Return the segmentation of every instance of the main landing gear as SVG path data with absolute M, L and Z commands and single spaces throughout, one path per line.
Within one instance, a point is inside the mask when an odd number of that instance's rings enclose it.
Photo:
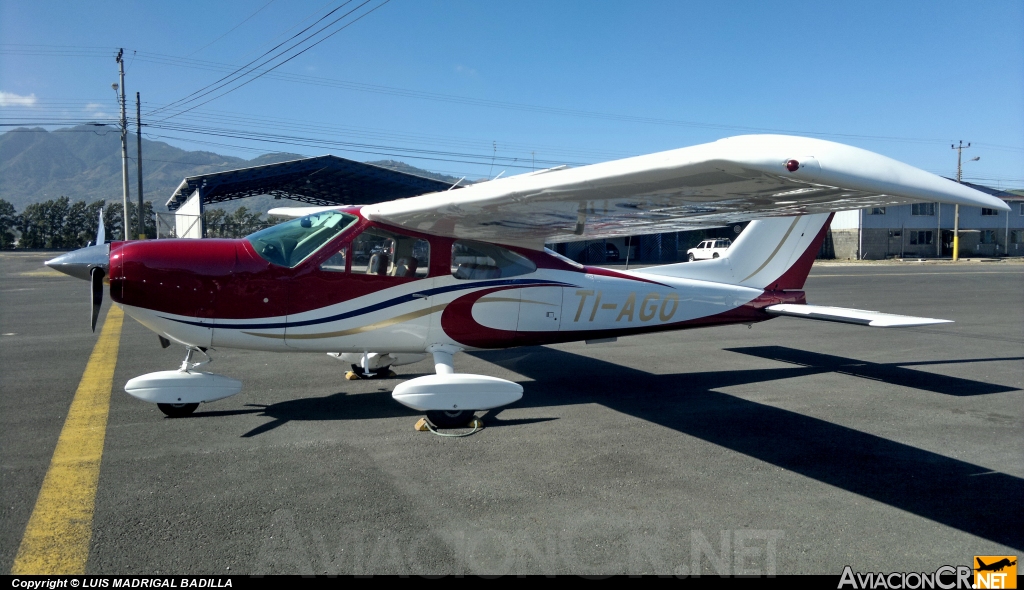
M 197 403 L 170 404 L 166 403 L 158 403 L 157 406 L 159 410 L 169 417 L 174 418 L 184 417 L 190 415 L 198 408 L 199 404 Z
M 352 364 L 351 366 L 351 370 L 346 372 L 345 377 L 348 380 L 375 379 L 385 379 L 398 377 L 396 373 L 388 367 L 381 369 L 376 372 L 366 372 L 360 365 Z
M 435 411 L 425 411 L 426 418 L 437 428 L 459 428 L 466 427 L 475 417 L 475 410 L 435 410 Z
M 436 374 L 423 376 L 398 384 L 392 394 L 393 399 L 410 408 L 424 412 L 430 423 L 439 428 L 457 428 L 467 426 L 474 419 L 476 411 L 490 409 L 507 405 L 521 399 L 523 388 L 514 382 L 488 376 L 454 373 L 453 355 L 461 349 L 451 345 L 434 344 L 426 350 L 433 355 Z

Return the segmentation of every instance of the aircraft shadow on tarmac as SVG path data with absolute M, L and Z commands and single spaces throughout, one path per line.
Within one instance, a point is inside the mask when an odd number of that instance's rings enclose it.
M 247 404 L 248 409 L 197 412 L 184 419 L 191 419 L 224 416 L 255 414 L 273 419 L 243 434 L 243 438 L 258 436 L 292 421 L 320 421 L 373 419 L 390 418 L 407 416 L 411 418 L 422 416 L 422 412 L 418 412 L 395 403 L 391 396 L 392 383 L 388 390 L 354 395 L 341 392 L 322 397 L 294 399 L 269 405 L 255 404 Z M 557 418 L 505 419 L 492 415 L 484 414 L 489 428 L 549 421 Z
M 1024 357 L 1014 357 L 892 363 L 873 363 L 842 357 L 777 346 L 762 346 L 725 349 L 723 350 L 802 366 L 808 369 L 807 374 L 832 372 L 884 382 L 889 384 L 955 396 L 971 396 L 1016 391 L 1016 388 L 904 368 L 908 366 L 954 364 L 997 361 L 1021 361 Z
M 952 396 L 971 396 L 1013 391 L 1010 387 L 904 368 L 908 366 L 1017 360 L 1021 357 L 880 364 L 777 346 L 730 348 L 732 352 L 790 363 L 793 367 L 659 375 L 555 349 L 525 348 L 501 351 L 473 352 L 474 356 L 532 379 L 517 407 L 541 407 L 595 402 L 619 412 L 643 419 L 942 524 L 1024 551 L 1024 516 L 1014 508 L 1024 496 L 1024 479 L 815 418 L 715 391 L 722 388 L 834 372 Z M 259 414 L 273 419 L 241 435 L 252 438 L 292 421 L 360 420 L 421 415 L 394 402 L 389 393 L 394 384 L 385 379 L 381 391 L 351 395 L 341 392 L 322 397 L 297 399 L 244 410 L 197 412 L 192 418 L 247 414 Z M 487 426 L 521 425 L 555 418 L 501 420 L 499 408 L 484 415 Z
M 775 346 L 730 349 L 739 353 L 786 361 L 800 366 L 784 368 L 658 375 L 550 348 L 535 356 L 526 349 L 471 353 L 478 357 L 533 379 L 518 406 L 533 407 L 597 402 L 606 407 L 677 431 L 942 524 L 1017 549 L 1024 549 L 1024 517 L 1016 507 L 1024 495 L 1024 479 L 805 415 L 721 393 L 712 389 L 811 375 L 832 371 L 950 395 L 977 395 L 1015 390 L 997 385 L 944 376 L 940 377 L 890 364 L 883 365 Z M 968 359 L 954 362 L 1016 359 Z

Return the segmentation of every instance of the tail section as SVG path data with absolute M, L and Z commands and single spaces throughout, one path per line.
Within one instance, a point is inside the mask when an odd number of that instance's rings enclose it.
M 759 289 L 774 290 L 801 289 L 824 239 L 833 215 L 832 213 L 763 219 L 752 221 L 730 248 L 725 256 L 718 259 L 677 264 L 645 269 L 641 273 L 726 283 Z

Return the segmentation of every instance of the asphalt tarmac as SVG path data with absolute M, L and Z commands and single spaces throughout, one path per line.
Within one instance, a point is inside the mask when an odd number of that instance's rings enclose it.
M 1024 550 L 1024 415 L 1024 263 L 816 264 L 806 287 L 809 302 L 950 319 L 956 324 L 893 331 L 780 317 L 766 323 L 623 338 L 613 344 L 575 344 L 456 355 L 456 370 L 515 380 L 526 388 L 522 401 L 484 416 L 485 429 L 466 438 L 444 438 L 412 429 L 419 416 L 389 398 L 398 381 L 432 372 L 430 362 L 396 368 L 400 379 L 345 381 L 345 365 L 325 355 L 218 351 L 209 370 L 244 380 L 242 394 L 201 407 L 191 418 L 173 419 L 122 392 L 124 383 L 135 375 L 178 367 L 184 351 L 160 348 L 156 336 L 126 316 L 116 363 L 86 571 L 109 574 L 347 574 L 651 573 L 685 575 L 813 573 L 931 571 L 942 565 L 969 565 L 974 555 L 1020 555 Z M 0 268 L 0 566 L 10 572 L 73 398 L 97 338 L 88 328 L 88 284 L 43 268 L 47 253 L 2 253 Z

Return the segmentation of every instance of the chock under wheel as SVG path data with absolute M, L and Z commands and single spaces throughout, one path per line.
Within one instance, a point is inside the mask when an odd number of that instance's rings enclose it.
M 462 437 L 469 436 L 483 429 L 484 425 L 482 419 L 475 417 L 467 423 L 466 427 L 473 429 L 469 432 L 455 433 L 446 433 L 440 432 L 425 418 L 421 418 L 414 424 L 414 429 L 421 432 L 425 431 L 429 431 L 439 436 L 446 437 Z

